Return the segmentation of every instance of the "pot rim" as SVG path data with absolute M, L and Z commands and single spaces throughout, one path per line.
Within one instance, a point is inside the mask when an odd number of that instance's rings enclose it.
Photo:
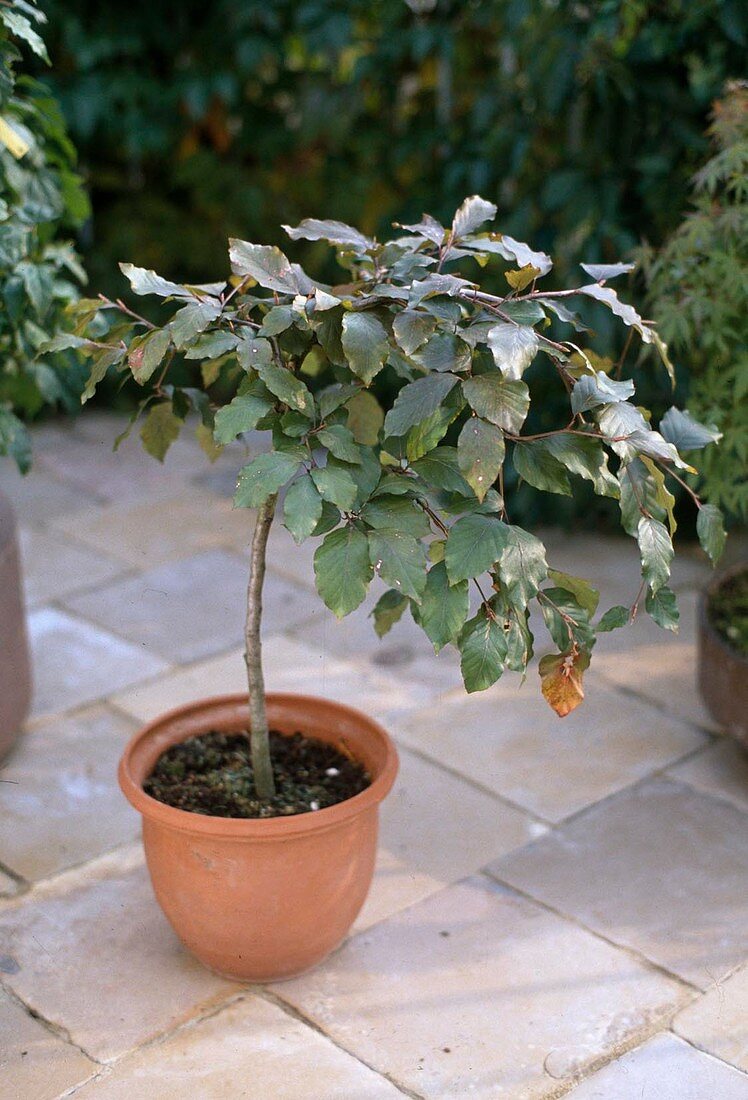
M 709 584 L 701 592 L 701 597 L 699 601 L 699 616 L 701 628 L 709 637 L 733 662 L 748 667 L 748 657 L 734 649 L 714 626 L 709 615 L 709 603 L 711 598 L 725 582 L 742 573 L 748 573 L 748 562 L 742 561 L 721 572 L 710 580 Z
M 143 743 L 155 737 L 171 724 L 194 713 L 237 704 L 247 704 L 248 698 L 244 693 L 205 697 L 165 712 L 138 730 L 126 745 L 119 763 L 118 777 L 121 790 L 132 806 L 148 820 L 181 832 L 218 837 L 277 840 L 294 835 L 318 832 L 331 828 L 378 805 L 390 791 L 399 769 L 398 754 L 392 739 L 382 726 L 363 712 L 344 704 L 318 696 L 292 693 L 271 693 L 266 696 L 268 707 L 275 703 L 281 706 L 323 704 L 345 714 L 348 719 L 363 726 L 381 742 L 385 751 L 384 765 L 367 788 L 356 795 L 332 806 L 312 812 L 268 818 L 231 818 L 206 815 L 168 806 L 146 793 L 132 766 L 134 753 Z M 173 745 L 194 735 L 194 730 L 174 739 Z

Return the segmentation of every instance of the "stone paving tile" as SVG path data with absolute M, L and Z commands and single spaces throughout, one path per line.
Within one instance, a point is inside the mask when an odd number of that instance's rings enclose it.
M 0 898 L 14 897 L 19 891 L 19 885 L 17 881 L 0 869 Z
M 168 669 L 167 663 L 144 650 L 92 625 L 52 608 L 41 608 L 30 615 L 28 620 L 33 659 L 35 690 L 33 709 L 35 715 L 56 714 L 93 701 Z
M 286 636 L 272 634 L 263 643 L 266 690 L 322 696 L 354 706 L 373 716 L 379 715 L 385 724 L 395 715 L 413 706 L 422 705 L 430 697 L 428 691 L 403 679 L 365 673 L 356 665 L 320 655 Z M 247 686 L 243 652 L 241 648 L 215 658 L 176 670 L 150 683 L 137 686 L 114 697 L 112 701 L 120 709 L 144 723 L 167 711 L 198 698 L 222 694 L 247 692 Z
M 123 572 L 123 565 L 105 553 L 96 553 L 87 547 L 76 544 L 58 534 L 54 534 L 47 531 L 24 528 L 21 532 L 21 551 L 26 601 L 30 608 L 52 601 L 112 579 Z
M 668 1033 L 664 1033 L 617 1059 L 567 1094 L 568 1100 L 748 1100 L 748 1076 L 717 1060 L 701 1053 Z
M 677 1033 L 696 1046 L 748 1072 L 748 966 L 711 988 L 705 994 L 682 1011 L 675 1019 L 673 1026 Z
M 99 1068 L 76 1048 L 58 1038 L 16 1004 L 0 987 L 0 1094 L 7 1100 L 54 1100 L 60 1093 L 89 1078 Z
M 194 490 L 189 494 L 171 499 L 166 507 L 162 502 L 149 501 L 124 508 L 96 508 L 71 518 L 65 517 L 53 524 L 56 530 L 72 535 L 91 548 L 140 569 L 178 560 L 200 552 L 228 545 L 235 546 L 244 552 L 247 561 L 254 520 L 252 513 L 244 509 L 234 509 L 230 503 L 199 490 Z
M 587 810 L 557 831 L 493 863 L 491 873 L 620 944 L 635 949 L 669 971 L 704 989 L 748 958 L 748 817 L 727 803 L 713 799 L 675 781 L 654 778 Z
M 68 609 L 113 631 L 153 652 L 179 663 L 188 663 L 210 656 L 237 644 L 243 639 L 248 575 L 248 564 L 234 553 L 216 549 L 162 565 L 137 576 L 111 584 L 63 602 Z M 271 576 L 263 592 L 266 629 L 278 631 L 325 611 L 319 601 L 304 590 Z
M 182 1100 L 190 1095 L 198 1100 L 237 1100 L 241 1097 L 274 1100 L 307 1100 L 315 1096 L 330 1100 L 392 1100 L 403 1095 L 397 1088 L 323 1037 L 276 1006 L 254 997 L 233 1003 L 207 1019 L 185 1027 L 166 1040 L 130 1056 L 75 1092 L 76 1100 Z
M 357 928 L 367 927 L 404 908 L 477 871 L 493 858 L 492 853 L 507 852 L 544 833 L 547 828 L 410 751 L 400 748 L 400 770 L 395 786 L 380 809 L 380 845 L 383 852 L 368 901 L 357 923 Z M 469 829 L 455 828 L 455 821 L 469 821 Z
M 536 678 L 520 688 L 519 677 L 509 676 L 489 691 L 405 716 L 393 723 L 393 731 L 404 741 L 542 818 L 556 822 L 689 753 L 704 743 L 703 736 L 633 698 L 625 698 L 609 690 L 590 674 L 585 681 L 587 696 L 582 706 L 561 721 L 543 700 Z
M 99 499 L 96 494 L 83 493 L 78 489 L 44 473 L 36 465 L 26 477 L 19 474 L 14 464 L 8 459 L 0 459 L 0 488 L 10 500 L 13 505 L 19 524 L 41 524 L 61 515 L 85 509 Z
M 68 718 L 56 719 L 27 731 L 14 752 L 0 767 L 0 861 L 28 881 L 38 880 L 132 840 L 139 834 L 140 820 L 121 794 L 116 780 L 117 763 L 125 742 L 136 728 L 135 724 L 101 706 Z
M 477 877 L 445 890 L 355 937 L 310 975 L 274 986 L 275 994 L 294 1006 L 345 1048 L 420 1096 L 528 1100 L 548 1096 L 560 1083 L 638 1033 L 650 1030 L 684 1000 L 683 987 L 570 923 L 510 891 Z
M 65 1029 L 73 1041 L 97 1060 L 110 1060 L 176 1026 L 238 989 L 237 985 L 211 974 L 184 950 L 157 906 L 144 865 L 132 866 L 134 855 L 109 857 L 92 868 L 62 876 L 28 895 L 18 903 L 0 910 L 0 953 L 13 962 L 3 979 L 13 992 L 43 1018 Z
M 741 809 L 748 811 L 748 753 L 744 747 L 725 736 L 684 762 L 668 769 L 668 774 L 705 793 L 729 800 Z

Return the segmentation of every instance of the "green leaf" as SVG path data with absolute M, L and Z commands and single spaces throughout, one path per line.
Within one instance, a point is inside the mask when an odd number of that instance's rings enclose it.
M 351 473 L 337 466 L 329 464 L 323 468 L 316 468 L 311 471 L 312 478 L 321 496 L 344 512 L 350 511 L 353 507 L 358 492 L 358 488 Z
M 450 374 L 432 374 L 415 380 L 402 388 L 385 418 L 384 428 L 387 435 L 404 436 L 408 430 L 424 421 L 430 416 L 437 412 L 445 398 L 458 382 L 457 378 Z
M 291 534 L 298 545 L 313 533 L 321 517 L 323 504 L 322 499 L 311 477 L 306 473 L 290 485 L 286 493 L 284 503 L 284 524 Z
M 536 441 L 570 472 L 591 482 L 596 494 L 616 498 L 620 495 L 619 484 L 609 469 L 607 455 L 600 441 L 592 436 L 561 434 Z
M 341 519 L 341 515 L 339 509 L 329 502 L 323 500 L 321 517 L 317 524 L 312 532 L 312 536 L 320 537 L 338 526 Z
M 427 370 L 440 373 L 451 371 L 459 373 L 470 369 L 472 358 L 472 353 L 470 347 L 467 343 L 451 333 L 440 332 L 430 338 L 423 347 L 412 355 L 412 360 Z
M 512 455 L 513 463 L 518 474 L 529 484 L 538 489 L 563 495 L 571 496 L 571 486 L 566 472 L 563 466 L 549 450 L 544 439 L 525 442 L 516 442 Z
M 623 402 L 634 395 L 635 391 L 634 383 L 630 380 L 617 381 L 609 378 L 603 371 L 599 371 L 594 375 L 582 375 L 575 384 L 571 394 L 571 408 L 576 415 L 597 407 L 612 403 Z
M 314 289 L 314 285 L 299 267 L 291 263 L 282 251 L 275 246 L 257 245 L 235 239 L 229 239 L 229 255 L 233 271 L 240 276 L 249 276 L 264 288 L 288 294 L 309 293 Z
M 666 516 L 665 500 L 660 504 L 660 487 L 642 459 L 637 458 L 619 468 L 618 478 L 620 486 L 620 504 L 622 525 L 627 534 L 637 536 L 639 520 L 644 512 L 663 522 Z
M 451 528 L 448 535 L 445 553 L 445 561 L 450 583 L 454 584 L 460 581 L 476 577 L 492 568 L 500 558 L 507 544 L 507 525 L 492 516 L 476 514 L 459 519 Z
M 15 36 L 25 41 L 36 55 L 49 64 L 50 61 L 45 44 L 42 38 L 32 26 L 29 20 L 18 12 L 1 8 L 0 13 L 0 18 L 11 33 Z
M 636 265 L 634 263 L 622 262 L 611 264 L 589 264 L 581 263 L 580 265 L 586 273 L 598 282 L 602 282 L 608 279 L 617 277 L 623 274 L 633 271 Z
M 697 534 L 702 547 L 715 565 L 721 557 L 724 550 L 727 535 L 724 528 L 722 514 L 716 506 L 709 504 L 703 504 L 697 514 Z
M 375 241 L 364 235 L 354 228 L 342 222 L 334 220 L 320 220 L 312 218 L 307 218 L 302 220 L 298 226 L 294 228 L 287 225 L 281 226 L 292 240 L 304 239 L 312 241 L 323 240 L 328 242 L 356 252 L 365 252 L 375 246 Z
M 274 452 L 260 454 L 240 471 L 233 501 L 236 507 L 257 508 L 291 479 L 299 468 L 299 460 L 294 456 L 280 452 Z
M 565 589 L 553 587 L 549 589 L 544 589 L 539 600 L 544 620 L 554 642 L 562 652 L 574 646 L 587 651 L 591 650 L 595 642 L 595 634 L 590 622 L 590 616 L 586 609 L 582 607 L 573 595 Z
M 261 328 L 259 334 L 264 337 L 278 335 L 290 328 L 298 316 L 295 312 L 292 306 L 285 305 L 271 307 L 263 318 Z
M 672 543 L 667 529 L 661 522 L 649 517 L 642 516 L 639 521 L 637 535 L 642 565 L 642 574 L 649 585 L 653 595 L 664 586 L 670 575 L 670 567 L 674 554 Z
M 420 539 L 430 534 L 431 528 L 427 517 L 422 509 L 411 500 L 402 496 L 381 495 L 367 502 L 361 512 L 361 517 L 369 527 L 379 530 L 396 530 Z
M 224 445 L 231 443 L 238 435 L 253 430 L 257 424 L 273 407 L 270 401 L 262 397 L 247 394 L 235 397 L 230 403 L 217 411 L 215 416 L 214 431 L 214 437 L 217 443 Z
M 242 335 L 236 347 L 236 354 L 240 364 L 247 371 L 254 370 L 258 371 L 272 362 L 272 347 L 269 341 L 260 337 Z
M 171 402 L 166 401 L 153 405 L 150 409 L 140 433 L 144 448 L 148 453 L 162 462 L 169 448 L 179 435 L 183 423 L 174 415 Z
M 502 524 L 504 544 L 499 560 L 499 575 L 515 605 L 519 601 L 521 605 L 526 606 L 528 602 L 537 592 L 548 573 L 544 544 L 537 538 L 518 526 Z
M 440 446 L 433 449 L 422 457 L 412 463 L 412 468 L 423 480 L 429 487 L 448 492 L 455 492 L 466 496 L 471 495 L 472 491 L 459 469 L 458 454 L 456 447 Z
M 563 589 L 571 593 L 575 598 L 578 604 L 587 612 L 590 617 L 594 615 L 599 603 L 600 593 L 585 580 L 551 568 L 548 571 L 548 577 L 553 583 L 555 587 Z
M 120 269 L 130 283 L 132 291 L 139 295 L 147 295 L 152 294 L 162 297 L 171 297 L 191 299 L 196 298 L 187 287 L 164 279 L 152 270 L 141 268 L 129 263 L 119 263 Z
M 371 531 L 368 536 L 370 560 L 375 570 L 387 584 L 391 585 L 398 591 L 420 603 L 426 582 L 426 555 L 423 547 L 415 538 L 402 532 L 390 529 L 382 531 Z
M 221 454 L 223 450 L 223 446 L 217 443 L 214 439 L 213 430 L 201 422 L 197 426 L 195 430 L 196 438 L 201 449 L 211 463 L 215 462 Z
M 499 323 L 489 331 L 487 341 L 495 362 L 506 379 L 519 380 L 535 358 L 539 347 L 538 336 L 532 328 L 508 323 Z
M 398 344 L 406 355 L 412 355 L 433 333 L 436 327 L 436 319 L 429 314 L 410 310 L 403 310 L 394 317 L 393 324 L 393 333 Z
M 688 412 L 671 407 L 662 418 L 659 426 L 662 436 L 679 450 L 686 451 L 700 449 L 711 443 L 719 442 L 723 435 L 714 427 L 708 427 L 699 423 L 692 418 Z
M 622 605 L 616 605 L 607 610 L 597 624 L 595 629 L 598 633 L 609 632 L 627 625 L 631 619 L 631 612 L 629 608 Z
M 497 209 L 496 205 L 483 199 L 476 194 L 465 199 L 456 212 L 452 224 L 452 233 L 454 238 L 460 238 L 472 232 L 485 222 L 496 217 Z
M 447 397 L 444 402 L 433 414 L 411 428 L 406 437 L 406 458 L 412 463 L 432 451 L 443 438 L 452 422 L 456 419 L 464 403 L 459 388 L 457 386 Z
M 15 416 L 10 408 L 0 406 L 0 455 L 8 455 L 13 458 L 22 474 L 26 474 L 31 467 L 31 437 L 21 420 Z
M 432 643 L 437 653 L 446 645 L 454 641 L 462 629 L 469 612 L 469 597 L 467 580 L 450 585 L 445 566 L 443 561 L 433 565 L 428 573 L 421 606 L 419 612 L 419 623 Z
M 370 615 L 374 617 L 374 625 L 377 636 L 381 639 L 399 621 L 409 604 L 409 600 L 399 592 L 393 589 L 389 589 L 380 597 Z
M 648 592 L 646 597 L 645 606 L 648 613 L 655 623 L 664 629 L 677 633 L 679 621 L 679 613 L 675 595 L 670 588 L 663 586 L 654 594 Z
M 345 462 L 356 464 L 361 463 L 361 455 L 360 450 L 350 430 L 342 425 L 331 425 L 330 427 L 320 430 L 316 435 L 317 441 L 331 452 L 337 458 Z
M 368 385 L 382 368 L 389 349 L 387 333 L 381 321 L 373 313 L 359 312 L 348 312 L 343 315 L 342 326 L 342 347 L 352 372 Z
M 640 316 L 633 307 L 620 301 L 614 289 L 595 283 L 578 288 L 577 293 L 591 297 L 605 305 L 627 325 L 635 328 L 639 333 L 645 343 L 652 343 L 652 330 L 645 324 Z
M 132 372 L 135 381 L 142 385 L 149 380 L 162 361 L 170 345 L 170 332 L 167 328 L 150 332 L 146 336 L 137 338 L 131 343 L 128 353 L 128 364 Z
M 189 360 L 213 359 L 235 349 L 238 343 L 238 339 L 233 333 L 224 331 L 216 331 L 199 336 L 191 346 L 185 351 L 185 358 Z
M 458 440 L 458 460 L 460 469 L 480 502 L 484 499 L 485 495 L 496 479 L 503 464 L 505 448 L 503 435 L 501 429 L 473 415 L 467 420 L 460 433 Z
M 324 420 L 333 412 L 348 402 L 353 396 L 364 392 L 358 383 L 335 383 L 317 392 L 316 396 L 320 411 L 320 416 Z
M 328 533 L 314 554 L 314 566 L 317 590 L 326 605 L 339 619 L 358 608 L 365 598 L 368 586 L 373 576 L 373 571 L 369 558 L 368 540 L 362 532 L 351 526 L 346 526 Z
M 189 343 L 220 315 L 221 310 L 220 303 L 213 299 L 189 303 L 179 310 L 174 316 L 169 326 L 173 343 L 176 348 L 181 350 L 187 347 Z
M 348 415 L 347 426 L 357 443 L 372 446 L 377 445 L 379 434 L 384 422 L 384 412 L 376 397 L 370 391 L 359 391 L 345 404 Z
M 477 615 L 466 623 L 459 638 L 459 647 L 461 655 L 461 670 L 465 688 L 468 693 L 484 690 L 497 681 L 503 673 L 507 646 L 506 637 L 502 626 L 482 608 Z
M 491 372 L 466 379 L 462 384 L 463 393 L 471 408 L 480 416 L 508 432 L 512 434 L 518 434 L 528 413 L 530 402 L 528 386 L 520 380 L 508 380 L 502 376 Z
M 291 408 L 296 410 L 311 418 L 314 414 L 314 402 L 311 394 L 305 384 L 288 369 L 271 361 L 262 364 L 257 368 L 257 372 L 268 390 Z

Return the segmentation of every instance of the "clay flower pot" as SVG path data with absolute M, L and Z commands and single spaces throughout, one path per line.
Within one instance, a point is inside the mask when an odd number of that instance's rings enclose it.
M 699 607 L 698 626 L 698 681 L 702 697 L 712 717 L 731 735 L 748 747 L 748 659 L 731 647 L 715 628 L 710 620 L 708 607 L 710 598 L 722 584 L 736 574 L 747 571 L 748 565 L 743 563 L 717 577 L 701 596 Z
M 313 967 L 342 941 L 366 898 L 373 874 L 378 832 L 378 806 L 392 787 L 398 768 L 397 752 L 387 733 L 374 721 L 352 708 L 319 698 L 286 694 L 267 695 L 269 728 L 289 734 L 299 731 L 332 744 L 365 765 L 373 782 L 357 796 L 321 811 L 268 819 L 221 818 L 187 812 L 161 803 L 143 792 L 143 784 L 161 754 L 172 745 L 208 731 L 238 732 L 248 727 L 247 696 L 227 696 L 198 701 L 162 716 L 139 731 L 127 746 L 120 763 L 119 778 L 123 793 L 143 817 L 143 838 L 148 868 L 158 902 L 182 942 L 206 966 L 222 975 L 249 981 L 264 982 L 291 977 Z

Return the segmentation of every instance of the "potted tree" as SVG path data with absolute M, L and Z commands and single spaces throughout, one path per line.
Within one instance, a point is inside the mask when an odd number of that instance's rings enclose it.
M 702 595 L 699 607 L 698 638 L 698 672 L 699 686 L 704 700 L 712 716 L 726 731 L 748 747 L 748 693 L 746 687 L 748 672 L 748 565 L 742 562 L 715 579 Z
M 239 471 L 235 505 L 256 510 L 247 605 L 246 659 L 249 696 L 203 700 L 148 724 L 126 749 L 119 772 L 124 793 L 143 815 L 146 852 L 157 898 L 183 941 L 209 966 L 234 976 L 264 980 L 291 975 L 316 962 L 344 936 L 368 890 L 375 852 L 377 807 L 396 777 L 396 752 L 383 729 L 351 708 L 312 698 L 264 695 L 260 634 L 266 544 L 270 526 L 278 515 L 298 543 L 314 537 L 316 586 L 326 606 L 339 618 L 361 606 L 374 579 L 385 586 L 372 612 L 380 636 L 408 610 L 435 647 L 458 646 L 467 691 L 488 689 L 507 669 L 524 673 L 534 653 L 530 608 L 539 607 L 554 650 L 540 659 L 541 691 L 560 716 L 579 705 L 596 633 L 622 626 L 643 606 L 660 626 L 673 630 L 679 621 L 675 598 L 667 583 L 673 554 L 670 479 L 683 480 L 678 444 L 711 441 L 713 434 L 672 408 L 655 431 L 646 411 L 633 405 L 634 383 L 606 373 L 572 340 L 549 335 L 550 322 L 586 332 L 570 302 L 606 306 L 673 370 L 659 334 L 607 285 L 630 265 L 585 266 L 587 281 L 575 289 L 543 291 L 536 283 L 552 268 L 549 256 L 484 228 L 496 206 L 474 195 L 463 202 L 448 228 L 427 215 L 383 244 L 337 221 L 304 220 L 289 237 L 330 241 L 349 276 L 333 287 L 312 279 L 276 247 L 230 241 L 231 282 L 184 286 L 128 264 L 121 266 L 135 294 L 157 296 L 172 310 L 169 321 L 156 325 L 119 301 L 82 302 L 78 331 L 59 340 L 92 358 L 87 397 L 112 365 L 148 389 L 132 420 L 145 415 L 140 435 L 146 450 L 161 460 L 193 410 L 199 436 L 209 453 L 251 430 L 270 432 L 270 446 Z M 589 480 L 597 493 L 619 500 L 623 527 L 638 540 L 643 582 L 633 607 L 616 606 L 597 617 L 598 595 L 585 580 L 553 569 L 539 538 L 511 523 L 510 485 L 519 477 L 542 492 L 571 493 L 571 476 Z M 555 372 L 571 404 L 566 423 L 547 433 L 522 431 L 532 402 L 526 375 L 535 359 Z M 302 755 L 322 750 L 330 787 L 288 773 L 292 733 Z M 719 512 L 694 495 L 703 546 L 714 558 L 723 534 Z M 484 293 L 475 279 L 482 265 L 497 257 L 506 266 L 506 294 Z M 224 802 L 210 800 L 200 783 L 220 772 Z M 176 366 L 178 360 L 200 364 L 197 382 Z M 335 786 L 347 763 L 351 788 Z M 324 752 L 339 752 L 331 766 Z

